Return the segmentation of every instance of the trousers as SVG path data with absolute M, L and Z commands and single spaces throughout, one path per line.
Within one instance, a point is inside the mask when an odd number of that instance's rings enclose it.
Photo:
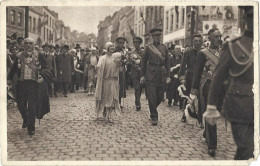
M 23 81 L 18 81 L 17 86 L 17 105 L 20 113 L 23 119 L 23 120 L 27 125 L 27 129 L 30 131 L 35 130 L 35 120 L 37 108 L 38 89 L 38 84 L 36 81 L 30 80 L 25 80 Z
M 155 84 L 151 83 L 147 83 L 145 88 L 146 88 L 147 95 L 149 107 L 150 113 L 150 118 L 153 120 L 158 120 L 158 113 L 157 108 L 163 99 L 164 98 L 164 94 L 165 88 L 162 86 Z
M 235 155 L 234 160 L 247 160 L 254 157 L 253 153 L 254 149 L 254 125 L 252 124 L 248 124 L 233 122 L 231 122 L 231 127 L 234 140 L 237 146 L 236 154 Z

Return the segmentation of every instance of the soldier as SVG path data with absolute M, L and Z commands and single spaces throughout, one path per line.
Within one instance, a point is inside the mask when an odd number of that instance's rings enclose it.
M 225 101 L 223 107 L 226 117 L 230 120 L 232 129 L 233 137 L 237 146 L 236 153 L 234 157 L 235 160 L 246 160 L 255 156 L 253 155 L 254 147 L 254 94 L 252 89 L 254 81 L 253 48 L 253 6 L 240 6 L 240 9 L 243 9 L 245 14 L 244 15 L 247 28 L 243 35 L 237 38 L 227 40 L 227 43 L 224 45 L 221 57 L 214 73 L 214 76 L 210 86 L 207 109 L 203 116 L 205 117 L 209 124 L 214 125 L 216 124 L 216 120 L 220 115 L 217 105 L 219 100 L 223 100 L 222 96 L 223 96 L 219 90 L 223 84 L 225 80 L 228 80 L 228 91 L 226 92 Z
M 184 53 L 181 64 L 179 72 L 179 79 L 181 84 L 185 86 L 186 90 L 184 95 L 185 95 L 189 96 L 190 94 L 192 84 L 194 69 L 195 71 L 195 66 L 198 52 L 201 50 L 202 44 L 202 37 L 200 34 L 196 34 L 193 38 L 193 46 L 192 48 L 188 48 Z M 184 112 L 181 121 L 185 123 L 186 122 L 186 118 Z M 184 110 L 187 103 L 187 100 L 185 99 L 183 107 Z
M 166 46 L 160 43 L 160 38 L 162 33 L 162 29 L 153 29 L 150 31 L 150 35 L 151 33 L 153 39 L 153 43 L 147 46 L 145 49 L 142 61 L 141 72 L 141 78 L 140 80 L 141 84 L 145 84 L 150 112 L 150 117 L 152 121 L 152 125 L 156 126 L 158 121 L 158 115 L 157 108 L 161 102 L 164 97 L 165 86 L 165 80 L 167 84 L 170 83 L 169 73 L 169 69 L 168 50 Z
M 210 81 L 212 80 L 213 75 L 212 75 L 219 60 L 219 47 L 222 43 L 220 30 L 216 29 L 210 29 L 208 33 L 208 37 L 211 43 L 209 47 L 205 48 L 198 52 L 197 62 L 196 62 L 194 75 L 193 78 L 193 82 L 190 97 L 193 100 L 198 98 L 199 95 L 200 109 L 203 112 L 201 113 L 205 112 L 206 108 L 207 98 L 209 90 Z M 215 151 L 217 144 L 217 134 L 216 125 L 212 126 L 208 125 L 210 124 L 205 123 L 205 127 L 203 135 L 206 139 L 206 141 L 208 145 L 208 154 L 211 156 L 215 156 Z
M 41 67 L 47 66 L 46 63 L 43 63 L 44 61 L 43 57 L 39 56 L 37 52 L 34 49 L 34 45 L 35 41 L 31 38 L 26 38 L 24 41 L 24 50 L 17 55 L 17 59 L 14 63 L 10 72 L 8 75 L 7 80 L 8 85 L 10 84 L 13 77 L 16 71 L 18 75 L 17 90 L 16 88 L 17 105 L 23 119 L 22 128 L 27 128 L 29 135 L 35 135 L 35 120 L 37 108 L 38 88 L 38 84 L 44 81 L 42 77 L 38 74 Z
M 126 41 L 127 40 L 123 37 L 120 37 L 116 38 L 116 44 L 117 46 L 115 48 L 114 53 L 116 52 L 120 52 L 122 55 L 122 62 L 123 62 L 120 70 L 119 77 L 119 83 L 120 87 L 119 94 L 119 102 L 121 106 L 122 109 L 121 98 L 125 98 L 126 96 L 126 84 L 125 75 L 126 69 L 125 64 L 126 66 L 125 62 L 127 59 L 126 55 L 127 53 L 124 47 L 124 45 Z
M 142 91 L 142 85 L 140 83 L 140 74 L 141 62 L 143 55 L 144 51 L 140 46 L 143 41 L 142 38 L 138 37 L 134 37 L 133 40 L 134 45 L 135 49 L 131 52 L 131 57 L 133 61 L 133 64 L 131 70 L 133 81 L 133 86 L 135 90 L 135 101 L 136 111 L 140 111 L 141 107 L 140 99 Z

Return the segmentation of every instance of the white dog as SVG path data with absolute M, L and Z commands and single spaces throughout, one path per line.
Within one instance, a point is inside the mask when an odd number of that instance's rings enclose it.
M 200 126 L 198 120 L 198 114 L 195 109 L 196 109 L 195 102 L 197 102 L 193 100 L 188 96 L 184 95 L 183 90 L 186 90 L 186 87 L 183 85 L 181 85 L 178 87 L 179 95 L 182 97 L 187 99 L 187 104 L 185 108 L 184 113 L 186 117 L 186 123 L 189 124 L 193 124 L 197 126 Z

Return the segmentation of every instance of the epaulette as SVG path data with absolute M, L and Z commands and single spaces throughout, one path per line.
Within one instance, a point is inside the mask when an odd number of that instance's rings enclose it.
M 241 39 L 241 35 L 236 35 L 230 38 L 226 39 L 227 42 L 233 42 L 239 39 L 240 37 Z
M 166 45 L 161 43 L 161 45 L 162 45 L 167 48 L 167 46 Z
M 16 55 L 18 58 L 22 56 L 21 55 L 25 52 L 23 50 L 22 52 L 18 52 Z

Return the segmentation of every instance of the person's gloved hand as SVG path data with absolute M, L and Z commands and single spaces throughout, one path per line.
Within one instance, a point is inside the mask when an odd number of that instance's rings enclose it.
M 166 82 L 168 85 L 171 81 L 171 80 L 168 76 L 168 78 L 166 78 Z
M 145 82 L 145 77 L 141 77 L 140 80 L 140 84 L 144 84 Z
M 206 111 L 203 115 L 204 120 L 205 119 L 207 123 L 211 125 L 215 125 L 217 122 L 217 120 L 220 116 L 220 114 L 216 107 L 217 106 L 209 105 L 208 104 Z

